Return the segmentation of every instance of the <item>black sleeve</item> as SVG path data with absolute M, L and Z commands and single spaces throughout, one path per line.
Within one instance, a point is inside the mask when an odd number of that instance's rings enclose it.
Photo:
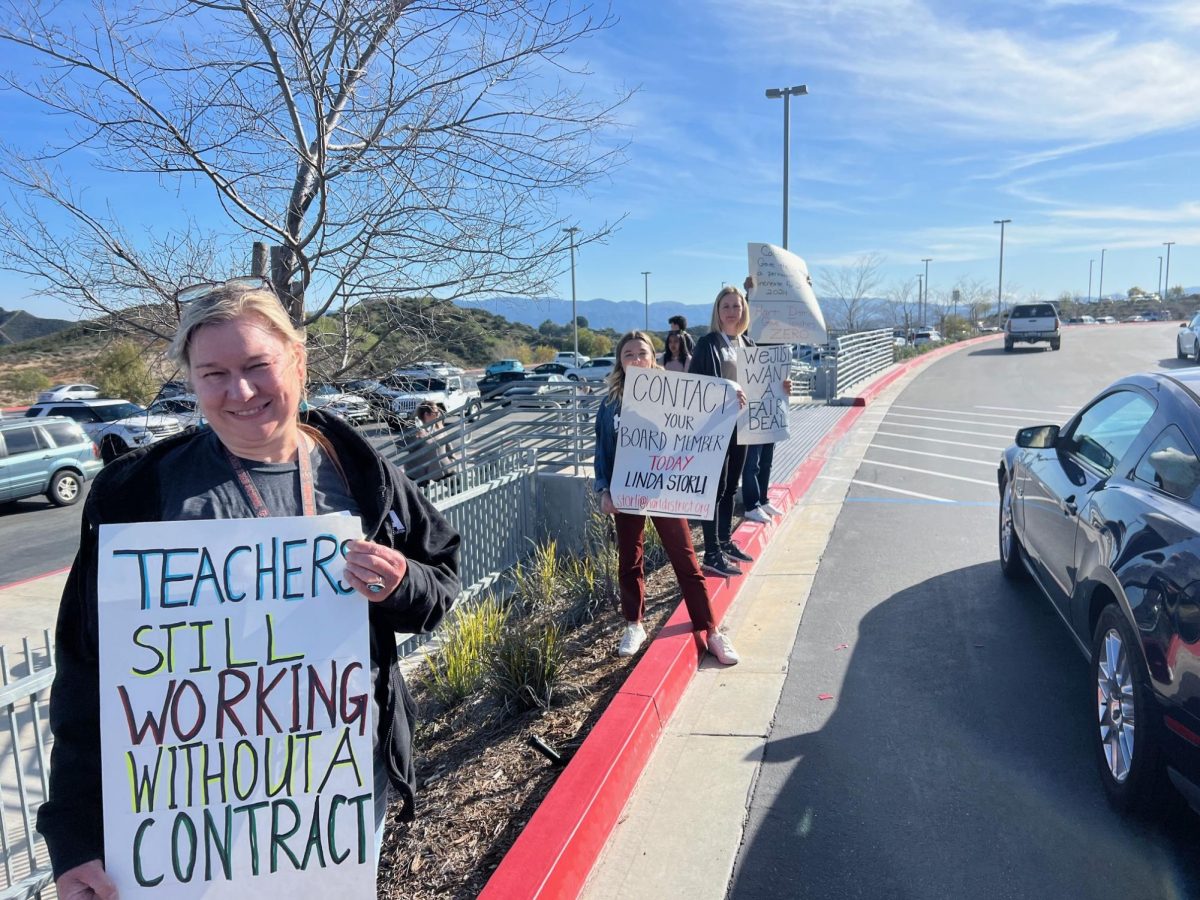
M 97 536 L 85 514 L 81 532 L 80 546 L 62 594 L 56 629 L 55 662 L 56 670 L 50 696 L 50 723 L 54 739 L 49 776 L 49 799 L 38 809 L 38 831 L 45 837 L 55 878 L 85 862 L 103 858 L 103 816 L 101 782 L 100 704 L 96 620 Z
M 720 360 L 711 333 L 698 340 L 695 350 L 687 371 L 692 374 L 720 377 L 721 373 Z
M 430 633 L 449 610 L 461 590 L 458 574 L 460 535 L 412 483 L 393 469 L 394 491 L 392 509 L 404 527 L 403 533 L 392 531 L 391 544 L 405 554 L 408 561 L 407 573 L 396 591 L 384 601 L 371 604 L 372 614 L 395 632 L 417 634 Z M 387 523 L 384 531 L 393 529 L 392 523 Z

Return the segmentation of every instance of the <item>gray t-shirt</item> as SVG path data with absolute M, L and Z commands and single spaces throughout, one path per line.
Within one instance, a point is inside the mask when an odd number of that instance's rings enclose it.
M 165 521 L 230 518 L 254 518 L 254 513 L 214 432 L 208 430 L 163 456 L 162 471 L 171 473 L 171 477 L 162 479 L 161 515 Z M 297 463 L 267 463 L 242 458 L 242 462 L 272 516 L 297 516 L 302 514 L 302 507 Z M 334 463 L 313 441 L 309 440 L 314 486 L 316 514 L 325 514 L 347 511 L 357 516 L 360 511 Z
M 721 377 L 737 383 L 737 356 L 735 348 L 744 345 L 740 335 L 732 339 L 722 334 L 724 340 L 718 350 L 721 363 Z

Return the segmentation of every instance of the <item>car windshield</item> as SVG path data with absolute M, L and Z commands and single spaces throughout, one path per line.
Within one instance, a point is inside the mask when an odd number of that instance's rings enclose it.
M 319 384 L 310 388 L 310 394 L 313 396 L 329 396 L 341 393 L 339 389 L 332 385 L 328 384 Z
M 93 412 L 98 416 L 101 421 L 110 422 L 136 415 L 143 414 L 147 411 L 144 408 L 132 403 L 119 403 L 121 404 L 104 405 L 92 407 Z

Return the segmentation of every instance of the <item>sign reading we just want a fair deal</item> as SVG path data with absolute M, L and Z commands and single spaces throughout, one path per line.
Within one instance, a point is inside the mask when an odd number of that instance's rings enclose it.
M 617 446 L 610 486 L 611 499 L 619 511 L 655 516 L 704 519 L 712 517 L 715 505 L 717 484 L 738 411 L 737 386 L 725 379 L 665 370 L 629 368 L 626 372 L 621 411 L 617 419 Z
M 106 867 L 123 897 L 230 898 L 271 894 L 295 898 L 375 897 L 372 716 L 367 601 L 342 581 L 345 543 L 363 536 L 356 516 L 332 516 L 196 521 L 101 526 L 99 566 L 100 698 Z

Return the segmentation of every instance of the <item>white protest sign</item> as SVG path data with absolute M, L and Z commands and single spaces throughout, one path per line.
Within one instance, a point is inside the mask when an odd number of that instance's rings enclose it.
M 787 345 L 736 347 L 738 381 L 747 396 L 747 405 L 737 417 L 737 442 L 742 445 L 766 444 L 786 440 L 789 436 L 789 400 L 783 389 L 783 383 L 790 373 L 791 347 Z
M 785 249 L 766 243 L 748 243 L 749 271 L 756 281 L 750 297 L 750 320 L 749 336 L 758 343 L 825 343 L 828 339 L 824 318 L 813 289 L 805 261 Z
M 616 508 L 624 512 L 679 518 L 709 519 L 713 517 L 720 471 L 731 439 L 738 408 L 736 385 L 725 379 L 657 369 L 627 368 L 621 410 L 617 423 L 617 447 L 609 492 Z
M 375 898 L 372 720 L 367 600 L 343 583 L 345 542 L 363 536 L 357 516 L 333 515 L 106 525 L 100 528 L 98 578 L 100 709 L 106 869 L 123 897 L 230 898 L 271 895 L 289 898 Z

